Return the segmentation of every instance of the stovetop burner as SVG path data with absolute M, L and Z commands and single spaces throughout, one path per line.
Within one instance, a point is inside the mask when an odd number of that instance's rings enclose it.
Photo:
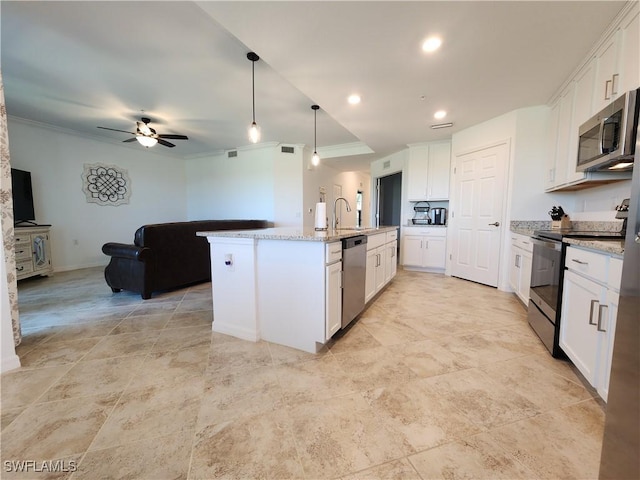
M 587 238 L 608 239 L 624 239 L 624 236 L 622 232 L 605 231 L 586 231 L 567 229 L 558 229 L 554 230 L 538 230 L 534 231 L 534 235 L 538 237 L 551 239 L 560 241 L 564 238 L 582 238 L 589 239 Z

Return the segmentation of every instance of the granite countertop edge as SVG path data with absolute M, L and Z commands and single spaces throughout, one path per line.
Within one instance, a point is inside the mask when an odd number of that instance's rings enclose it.
M 239 238 L 265 240 L 279 240 L 302 241 L 323 242 L 328 243 L 338 241 L 343 239 L 360 235 L 372 235 L 389 232 L 399 228 L 396 226 L 380 226 L 382 227 L 360 228 L 348 228 L 335 230 L 331 229 L 324 231 L 317 231 L 311 227 L 300 228 L 290 227 L 278 227 L 265 229 L 251 230 L 219 231 L 201 231 L 196 233 L 197 236 L 210 237 L 233 238 Z
M 624 240 L 612 239 L 593 240 L 593 239 L 566 238 L 563 242 L 571 245 L 586 248 L 616 255 L 623 256 L 624 252 Z

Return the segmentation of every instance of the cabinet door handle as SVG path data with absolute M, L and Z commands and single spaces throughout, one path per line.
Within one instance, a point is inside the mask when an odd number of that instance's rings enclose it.
M 572 262 L 579 263 L 577 264 L 584 265 L 588 265 L 588 262 L 586 262 L 576 259 L 572 259 Z
M 612 76 L 612 85 L 611 92 L 614 96 L 615 95 L 618 93 L 618 85 L 619 73 L 618 75 L 617 73 Z
M 608 305 L 599 305 L 598 319 L 597 326 L 597 330 L 600 332 L 607 332 L 605 331 L 607 330 L 602 328 L 602 323 L 604 315 L 603 314 L 603 310 L 608 309 Z
M 519 268 L 520 266 L 520 261 L 519 263 L 520 257 L 520 256 L 518 253 L 515 258 L 515 267 Z
M 498 227 L 500 226 L 500 222 L 497 222 L 496 220 L 496 222 L 488 224 L 489 226 L 493 226 Z
M 593 316 L 595 308 L 595 305 L 599 303 L 599 301 L 597 300 L 591 300 L 590 309 L 589 320 L 589 324 L 592 325 L 598 325 L 594 322 L 593 321 Z
M 610 100 L 609 87 L 612 83 L 612 80 L 607 80 L 605 83 L 605 91 L 604 100 Z

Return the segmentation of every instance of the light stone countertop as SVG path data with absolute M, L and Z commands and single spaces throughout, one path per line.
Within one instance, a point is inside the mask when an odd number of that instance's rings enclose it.
M 622 256 L 624 252 L 624 240 L 614 239 L 603 239 L 599 240 L 571 238 L 566 238 L 562 241 L 571 245 L 578 246 L 616 255 Z
M 359 235 L 372 235 L 389 232 L 399 228 L 395 226 L 382 226 L 377 228 L 373 227 L 345 227 L 336 230 L 330 229 L 323 231 L 317 231 L 312 227 L 298 228 L 300 227 L 279 227 L 263 229 L 249 230 L 205 231 L 197 232 L 197 236 L 210 237 L 243 238 L 249 238 L 265 240 L 315 241 L 328 243 Z

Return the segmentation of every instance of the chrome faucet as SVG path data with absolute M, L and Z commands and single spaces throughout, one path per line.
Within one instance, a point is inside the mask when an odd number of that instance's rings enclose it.
M 351 208 L 349 202 L 343 197 L 339 197 L 335 200 L 334 204 L 333 215 L 333 230 L 336 230 L 338 226 L 339 221 L 338 219 L 336 209 L 337 211 L 337 204 L 339 200 L 343 200 L 345 203 L 347 212 L 351 212 Z

